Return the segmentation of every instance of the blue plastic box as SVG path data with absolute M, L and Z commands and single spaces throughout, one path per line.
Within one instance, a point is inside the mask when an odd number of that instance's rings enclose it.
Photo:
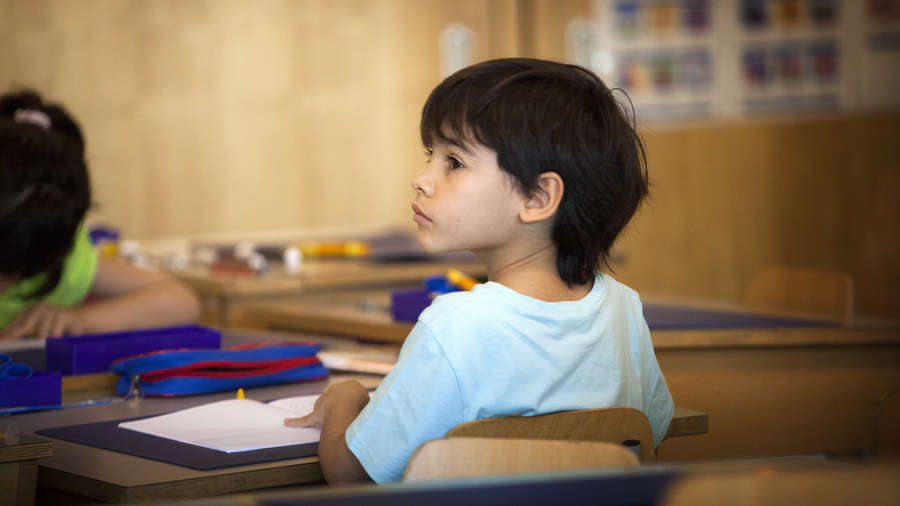
M 46 340 L 46 369 L 66 375 L 74 375 L 107 372 L 112 362 L 117 359 L 149 352 L 174 349 L 220 349 L 221 332 L 199 326 L 173 327 L 49 339 Z
M 393 319 L 397 321 L 416 322 L 421 312 L 430 305 L 433 299 L 428 290 L 420 289 L 416 290 L 405 290 L 393 291 L 391 294 L 391 307 Z
M 0 408 L 32 406 L 53 406 L 61 404 L 61 374 L 57 372 L 44 372 L 34 371 L 30 377 L 11 380 L 0 381 Z

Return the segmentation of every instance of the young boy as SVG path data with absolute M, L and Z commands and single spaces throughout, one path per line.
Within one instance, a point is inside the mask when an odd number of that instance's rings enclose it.
M 480 418 L 537 414 L 611 406 L 630 406 L 642 410 L 650 420 L 656 445 L 664 438 L 675 407 L 655 357 L 638 294 L 599 271 L 607 263 L 611 246 L 649 191 L 641 141 L 608 88 L 591 72 L 576 66 L 531 59 L 503 59 L 476 64 L 449 77 L 434 90 L 424 106 L 420 132 L 429 157 L 426 166 L 411 181 L 416 193 L 412 206 L 420 245 L 431 253 L 471 250 L 486 264 L 488 281 L 468 291 L 439 296 L 423 313 L 404 344 L 397 365 L 371 397 L 358 382 L 334 384 L 318 400 L 310 416 L 284 420 L 290 426 L 322 425 L 319 455 L 323 473 L 329 484 L 371 480 L 381 483 L 400 480 L 410 454 L 424 441 L 442 437 L 457 424 Z

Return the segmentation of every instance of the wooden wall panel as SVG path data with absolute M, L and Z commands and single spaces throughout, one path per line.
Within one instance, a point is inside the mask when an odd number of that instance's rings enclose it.
M 567 57 L 567 51 L 565 31 L 569 24 L 576 19 L 594 19 L 594 2 L 590 0 L 569 0 L 565 1 L 551 0 L 519 0 L 519 20 L 521 56 L 561 60 Z
M 900 165 L 892 139 L 900 138 L 900 113 L 863 116 L 811 117 L 800 119 L 713 123 L 671 128 L 645 126 L 644 133 L 654 194 L 618 246 L 625 260 L 615 267 L 621 280 L 643 292 L 683 295 L 698 298 L 740 300 L 753 271 L 769 263 L 801 264 L 846 271 L 855 277 L 859 312 L 900 317 L 897 294 L 898 263 L 889 261 L 888 252 L 895 251 L 900 214 L 884 209 L 876 213 L 876 195 L 886 179 L 900 175 Z M 884 195 L 882 207 L 891 206 Z
M 428 93 L 440 81 L 438 36 L 452 22 L 466 23 L 477 34 L 476 60 L 515 53 L 515 2 L 420 0 L 138 0 L 28 1 L 1 0 L 0 11 L 0 87 L 31 86 L 68 105 L 85 127 L 98 211 L 135 238 L 273 229 L 321 228 L 409 222 L 410 178 L 423 162 L 417 133 L 419 111 Z

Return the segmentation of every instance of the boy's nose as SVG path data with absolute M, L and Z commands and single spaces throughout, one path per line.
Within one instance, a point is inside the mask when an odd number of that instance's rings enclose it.
M 417 193 L 422 193 L 427 195 L 429 186 L 427 182 L 425 175 L 427 168 L 426 166 L 413 176 L 411 181 L 411 185 Z

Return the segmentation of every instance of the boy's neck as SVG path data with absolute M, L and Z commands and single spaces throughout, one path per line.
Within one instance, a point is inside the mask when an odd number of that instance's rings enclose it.
M 554 248 L 546 248 L 524 255 L 511 258 L 481 258 L 486 263 L 488 280 L 501 284 L 523 295 L 547 302 L 573 301 L 582 299 L 591 291 L 592 284 L 570 287 L 560 278 L 556 264 L 556 256 Z

